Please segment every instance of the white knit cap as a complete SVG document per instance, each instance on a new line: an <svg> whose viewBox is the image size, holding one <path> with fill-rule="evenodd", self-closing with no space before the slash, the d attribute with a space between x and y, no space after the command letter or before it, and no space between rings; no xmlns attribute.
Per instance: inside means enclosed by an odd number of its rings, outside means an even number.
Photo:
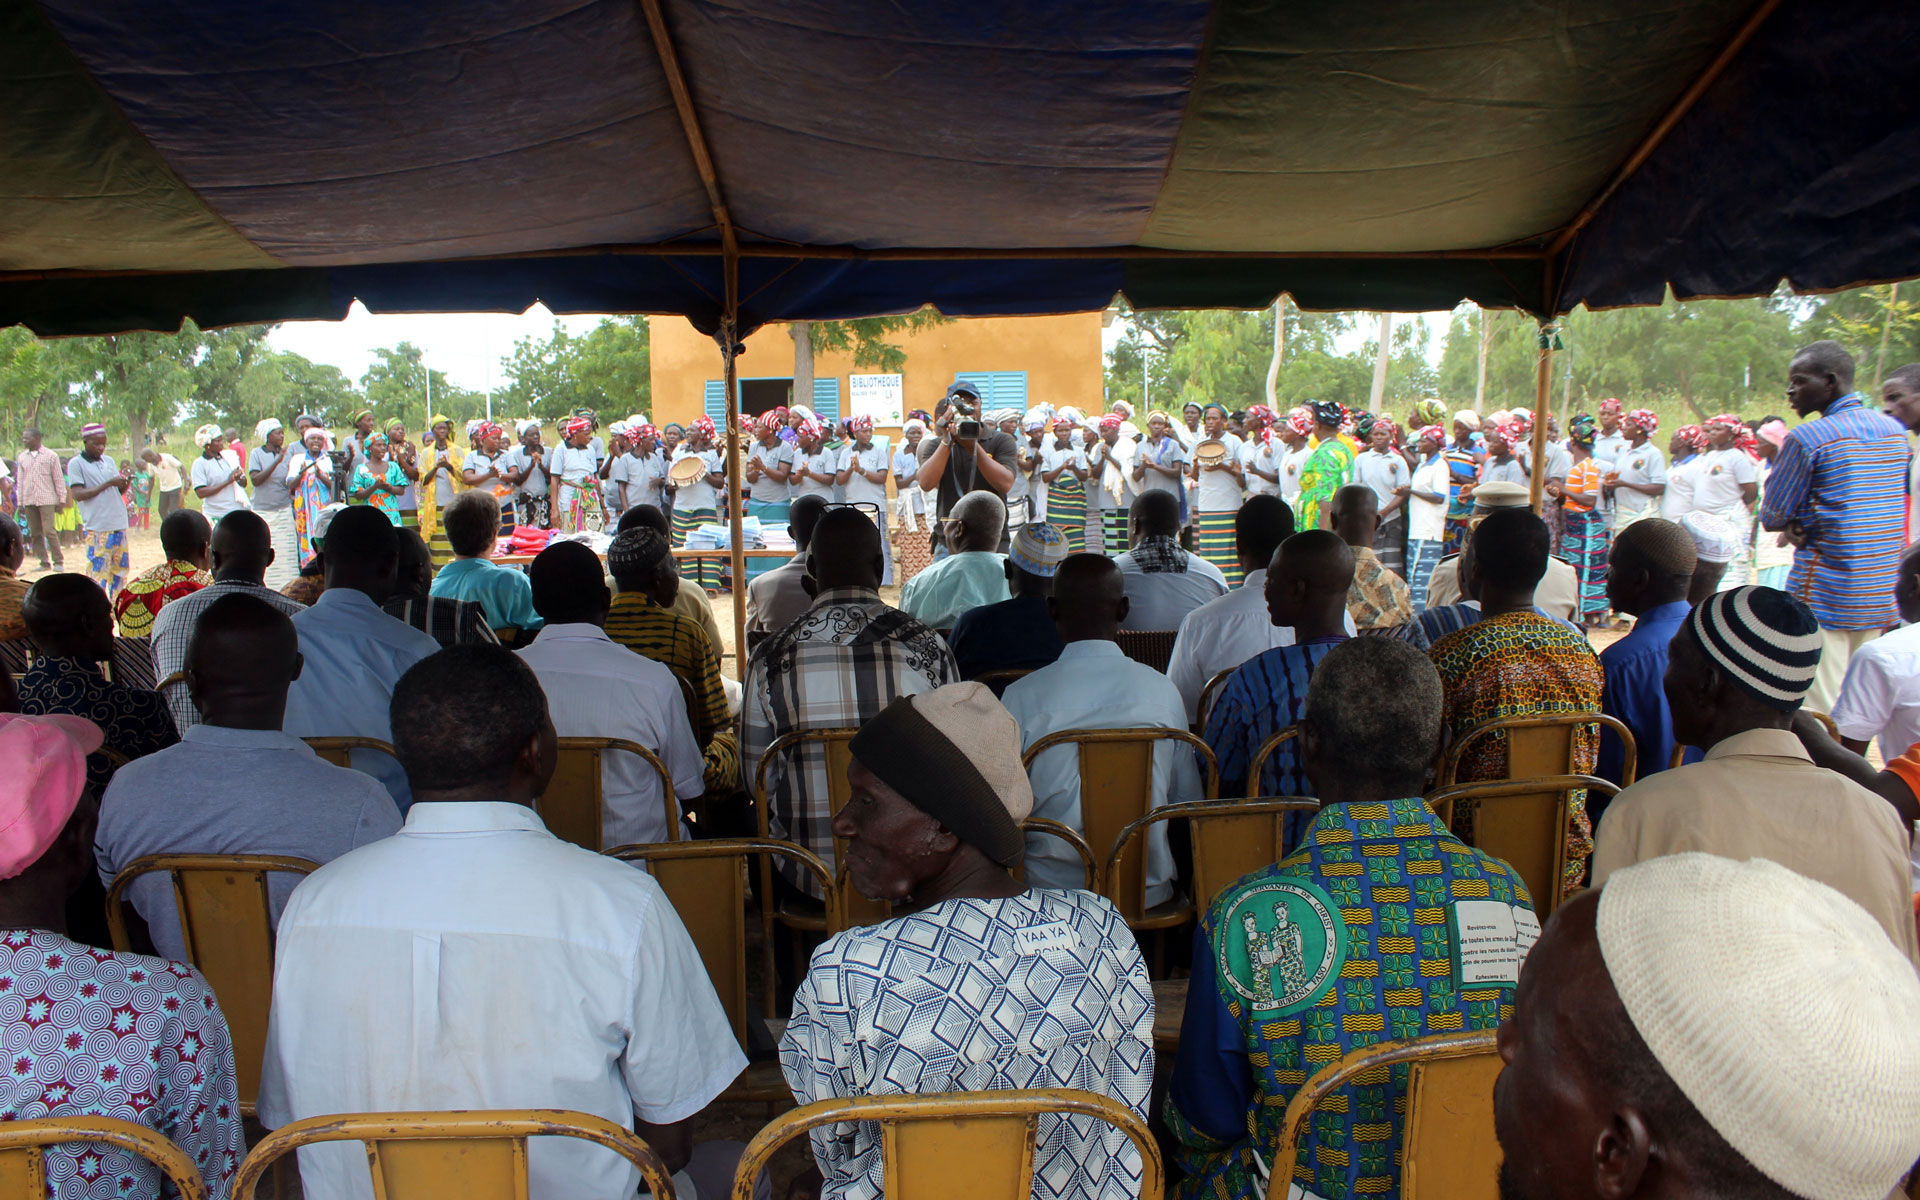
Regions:
<svg viewBox="0 0 1920 1200"><path fill-rule="evenodd" d="M1606 967L1635 1028L1675 1084L1714 1129L1760 1173L1799 1196L1824 1200L1883 1200L1920 1154L1920 978L1874 918L1838 892L1765 859L1739 862L1699 852L1649 860L1611 874L1600 894L1596 932Z"/></svg>

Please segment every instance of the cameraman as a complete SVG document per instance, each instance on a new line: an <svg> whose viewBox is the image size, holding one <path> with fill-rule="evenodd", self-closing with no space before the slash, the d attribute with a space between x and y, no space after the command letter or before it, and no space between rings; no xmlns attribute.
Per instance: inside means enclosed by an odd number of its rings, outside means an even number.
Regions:
<svg viewBox="0 0 1920 1200"><path fill-rule="evenodd" d="M961 497L972 491L991 491L1005 501L1016 480L1016 441L1010 436L981 422L981 397L972 385L956 381L936 407L932 433L920 441L918 483L924 492L936 495L936 521L929 521L935 559L947 553L941 525ZM1002 530L1000 553L1009 551L1007 534Z"/></svg>

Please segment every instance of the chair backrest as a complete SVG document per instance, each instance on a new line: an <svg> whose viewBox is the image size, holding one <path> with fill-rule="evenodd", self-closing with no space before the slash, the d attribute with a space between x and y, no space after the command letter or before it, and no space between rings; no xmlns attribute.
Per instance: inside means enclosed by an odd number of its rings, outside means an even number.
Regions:
<svg viewBox="0 0 1920 1200"><path fill-rule="evenodd" d="M825 863L805 848L786 841L764 838L724 838L620 846L606 851L610 857L647 864L691 936L743 1049L747 1038L747 1005L746 868L749 859L782 856L802 865L820 884L827 899L827 935L842 929L833 878ZM761 938L762 979L766 984L766 1014L772 1016L776 990L772 938Z"/></svg>
<svg viewBox="0 0 1920 1200"><path fill-rule="evenodd" d="M1566 846L1572 792L1582 790L1613 796L1623 789L1609 781L1590 775L1560 774L1528 779L1492 781L1461 785L1436 791L1429 800L1437 816L1451 826L1456 808L1463 803L1473 804L1472 845L1514 867L1532 894L1535 909L1543 923L1559 902L1566 859Z"/></svg>
<svg viewBox="0 0 1920 1200"><path fill-rule="evenodd" d="M150 639L146 637L132 638L117 636L113 639L113 651L109 661L112 680L129 687L144 690L156 690L157 680L153 663Z"/></svg>
<svg viewBox="0 0 1920 1200"><path fill-rule="evenodd" d="M782 756L808 743L820 743L826 758L829 815L836 815L849 799L848 769L851 761L849 742L858 731L858 727L830 727L794 731L777 738L761 756L756 769L754 793L759 832L762 838L770 837L770 802L767 789L767 777L772 764ZM844 883L845 858L843 841L835 836L833 868L836 882L839 886L841 910L848 925L866 925L887 919L891 911L891 905L863 897ZM770 869L766 879L770 887Z"/></svg>
<svg viewBox="0 0 1920 1200"><path fill-rule="evenodd" d="M1208 679L1203 687L1197 706L1197 721L1195 727L1196 732L1204 732L1212 706L1220 690L1239 668L1235 666L1221 670Z"/></svg>
<svg viewBox="0 0 1920 1200"><path fill-rule="evenodd" d="M357 749L375 751L397 759L395 748L389 743L378 738L353 736L315 736L302 739L321 758L337 766L351 767L351 753ZM168 683L173 680L175 676L168 676Z"/></svg>
<svg viewBox="0 0 1920 1200"><path fill-rule="evenodd" d="M114 949L133 950L125 912L125 891L136 878L151 872L166 872L170 880L187 959L206 977L228 1022L235 1056L237 1085L242 1111L253 1113L259 1089L273 982L274 931L268 877L278 871L306 876L320 865L307 859L268 855L149 855L132 861L116 875L107 894L105 915Z"/></svg>
<svg viewBox="0 0 1920 1200"><path fill-rule="evenodd" d="M1264 797L1171 804L1151 811L1123 828L1103 868L1103 878L1115 871L1119 862L1156 822L1188 821L1192 859L1191 898L1196 915L1205 912L1213 897L1238 878L1277 862L1294 848L1284 845L1284 828L1289 814L1318 812L1321 802L1311 797ZM1134 897L1135 906L1143 904L1143 897Z"/></svg>
<svg viewBox="0 0 1920 1200"><path fill-rule="evenodd" d="M1577 760L1577 734L1587 726L1610 728L1620 739L1623 747L1622 787L1631 785L1636 778L1637 750L1631 730L1616 718L1602 714L1565 714L1498 718L1475 727L1447 747L1442 757L1437 787L1448 788L1457 781L1460 762L1465 752L1484 738L1499 732L1506 740L1508 764L1505 779L1518 779L1578 773L1581 765Z"/></svg>
<svg viewBox="0 0 1920 1200"><path fill-rule="evenodd" d="M257 1143L242 1163L232 1187L232 1200L253 1200L261 1180L274 1162L298 1148L326 1142L355 1141L364 1143L374 1196L387 1200L414 1200L421 1197L457 1196L465 1200L526 1200L529 1193L527 1139L539 1136L573 1137L601 1145L623 1156L638 1169L654 1200L674 1200L671 1175L656 1153L633 1132L599 1116L568 1110L474 1110L352 1114L319 1116L281 1126Z"/></svg>
<svg viewBox="0 0 1920 1200"><path fill-rule="evenodd" d="M0 639L0 667L17 676L24 674L30 668L33 655L33 642L25 637L6 639Z"/></svg>
<svg viewBox="0 0 1920 1200"><path fill-rule="evenodd" d="M1494 1030L1442 1034L1408 1041L1379 1043L1356 1049L1315 1073L1294 1095L1287 1107L1269 1181L1268 1200L1286 1200L1301 1142L1315 1108L1335 1092L1367 1075L1383 1079L1391 1066L1410 1063L1401 1165L1400 1195L1406 1200L1496 1200L1500 1155L1493 1128L1493 1083L1501 1068Z"/></svg>
<svg viewBox="0 0 1920 1200"><path fill-rule="evenodd" d="M558 737L555 771L545 791L534 802L535 811L554 836L597 853L603 849L604 789L603 761L609 752L632 754L646 762L655 771L661 791L669 842L680 840L679 808L669 773L658 757L643 745L626 739L591 737Z"/></svg>
<svg viewBox="0 0 1920 1200"><path fill-rule="evenodd" d="M44 1153L47 1147L79 1142L107 1144L153 1163L167 1176L181 1200L206 1200L208 1192L201 1174L188 1154L167 1138L144 1126L118 1119L98 1116L61 1116L0 1123L0 1196L37 1200L49 1193Z"/></svg>
<svg viewBox="0 0 1920 1200"><path fill-rule="evenodd" d="M1003 695L1008 685L1032 673L1032 669L1008 668L984 671L971 679L988 687L997 696Z"/></svg>
<svg viewBox="0 0 1920 1200"><path fill-rule="evenodd" d="M175 671L157 683L155 690L166 696L169 689L175 686L184 686L185 682L184 671Z"/></svg>
<svg viewBox="0 0 1920 1200"><path fill-rule="evenodd" d="M734 1174L733 1200L752 1200L758 1177L781 1146L822 1125L871 1120L882 1125L883 1181L880 1193L892 1200L974 1200L979 1197L1023 1197L1031 1195L1039 1117L1048 1114L1092 1117L1122 1132L1138 1150L1143 1170L1137 1200L1163 1200L1163 1170L1158 1146L1144 1121L1132 1109L1104 1095L1070 1089L888 1095L823 1100L787 1112L760 1130L746 1147Z"/></svg>
<svg viewBox="0 0 1920 1200"><path fill-rule="evenodd" d="M1177 630L1157 630L1151 631L1119 630L1116 635L1116 644L1128 657L1164 673L1168 668L1177 636Z"/></svg>
<svg viewBox="0 0 1920 1200"><path fill-rule="evenodd" d="M690 724L697 735L707 731L701 730L699 722L702 711L700 700L693 684L688 678L677 672L673 673L683 698Z"/></svg>
<svg viewBox="0 0 1920 1200"><path fill-rule="evenodd" d="M1077 831L1060 822L1044 818L1029 817L1020 821L1020 827L1024 833L1037 834L1053 837L1067 844L1081 860L1083 871L1084 890L1099 892L1101 876L1100 866L1089 844ZM1026 880L1024 860L1013 868L1012 874L1023 884Z"/></svg>
<svg viewBox="0 0 1920 1200"><path fill-rule="evenodd" d="M1270 736L1258 749L1251 760L1245 794L1249 799L1262 795L1261 781L1267 762L1280 746L1298 737L1300 728L1297 724L1283 727Z"/></svg>
<svg viewBox="0 0 1920 1200"><path fill-rule="evenodd" d="M1194 749L1206 766L1206 798L1217 797L1219 781L1214 758L1206 743L1186 730L1145 726L1124 728L1063 730L1038 739L1022 756L1023 767L1030 772L1040 755L1056 747L1075 746L1079 755L1081 826L1085 841L1098 857L1113 848L1127 825L1145 815L1152 805L1153 755L1160 741L1172 741ZM1130 919L1138 919L1145 889L1145 854L1137 850L1116 859L1111 869L1102 872L1099 889Z"/></svg>

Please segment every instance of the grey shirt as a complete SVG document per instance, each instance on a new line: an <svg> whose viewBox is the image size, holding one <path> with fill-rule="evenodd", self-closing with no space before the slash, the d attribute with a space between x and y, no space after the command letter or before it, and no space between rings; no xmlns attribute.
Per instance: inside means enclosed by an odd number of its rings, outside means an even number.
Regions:
<svg viewBox="0 0 1920 1200"><path fill-rule="evenodd" d="M125 530L129 522L124 493L110 486L91 499L76 501L85 532L107 532ZM67 484L74 489L87 489L105 484L120 473L115 460L104 453L96 460L90 461L82 454L75 454L67 462Z"/></svg>
<svg viewBox="0 0 1920 1200"><path fill-rule="evenodd" d="M250 451L248 466L249 473L265 470L272 463L273 469L263 482L255 486L252 507L257 511L278 511L290 507L290 493L288 485L288 448L284 447L278 455L263 445Z"/></svg>
<svg viewBox="0 0 1920 1200"><path fill-rule="evenodd" d="M102 800L94 848L97 868L104 884L138 857L165 853L286 855L324 864L352 849L397 833L403 822L386 788L371 775L326 763L296 737L277 731L251 731L201 724L190 727L181 743L137 760L116 772ZM134 882L126 894L146 922L160 956L185 961L186 953L170 885L164 872L150 872ZM275 924L300 875L276 872L268 877L271 912Z"/></svg>

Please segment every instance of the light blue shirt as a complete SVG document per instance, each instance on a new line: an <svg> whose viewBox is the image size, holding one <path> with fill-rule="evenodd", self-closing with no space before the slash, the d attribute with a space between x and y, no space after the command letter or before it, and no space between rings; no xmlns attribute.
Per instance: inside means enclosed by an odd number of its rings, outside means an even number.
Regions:
<svg viewBox="0 0 1920 1200"><path fill-rule="evenodd" d="M1020 725L1023 752L1045 736L1063 730L1137 727L1188 728L1185 701L1169 677L1124 655L1116 643L1106 641L1068 642L1057 661L1009 684L1002 702ZM1070 745L1043 752L1030 771L1035 800L1031 815L1058 821L1084 834L1078 754ZM1206 798L1194 755L1184 744L1168 741L1155 746L1152 807ZM1036 833L1026 839L1026 870L1030 885L1046 888L1084 888L1082 865L1077 855L1058 838ZM1148 835L1146 904L1150 907L1170 898L1173 866L1162 822ZM1094 846L1096 859L1103 861L1112 847Z"/></svg>
<svg viewBox="0 0 1920 1200"><path fill-rule="evenodd" d="M938 629L950 629L960 615L974 608L1010 599L1011 595L1005 575L1005 557L993 551L970 551L946 556L917 574L903 587L901 609L928 626Z"/></svg>
<svg viewBox="0 0 1920 1200"><path fill-rule="evenodd" d="M530 580L524 572L496 564L484 558L460 558L441 567L430 586L430 595L480 603L489 625L497 630L510 626L526 631L537 631L545 624L532 605Z"/></svg>
<svg viewBox="0 0 1920 1200"><path fill-rule="evenodd" d="M290 687L282 730L297 737L330 736L364 736L392 742L389 712L394 686L409 667L440 649L434 638L381 611L364 592L349 588L329 587L311 607L292 616L304 662L300 676ZM351 764L380 780L403 815L412 802L408 781L398 762L379 752L355 750Z"/></svg>

